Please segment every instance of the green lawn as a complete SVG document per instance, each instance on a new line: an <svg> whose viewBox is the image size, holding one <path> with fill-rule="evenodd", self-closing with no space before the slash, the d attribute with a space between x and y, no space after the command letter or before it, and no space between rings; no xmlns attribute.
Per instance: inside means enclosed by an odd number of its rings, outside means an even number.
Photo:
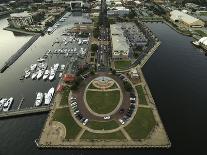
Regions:
<svg viewBox="0 0 207 155"><path fill-rule="evenodd" d="M150 132L156 124L156 122L154 118L154 116L151 109L147 108L138 108L138 110L134 118L131 123L127 126L125 128L128 133L131 137L133 139L143 139L147 137Z"/></svg>
<svg viewBox="0 0 207 155"><path fill-rule="evenodd" d="M138 94L139 104L142 104L147 105L148 104L146 100L143 88L141 85L137 85L139 86L136 86L136 89Z"/></svg>
<svg viewBox="0 0 207 155"><path fill-rule="evenodd" d="M125 139L124 135L120 132L122 131L119 131L111 133L102 133L104 134L100 133L92 133L88 131L85 131L81 138L82 139L94 140L97 139L108 139L106 140L111 139Z"/></svg>
<svg viewBox="0 0 207 155"><path fill-rule="evenodd" d="M105 114L110 112L113 111L118 104L120 99L120 91L118 90L105 92L103 91L89 91L89 89L86 93L86 99L88 104L93 111L98 113L101 114Z"/></svg>
<svg viewBox="0 0 207 155"><path fill-rule="evenodd" d="M205 37L207 36L207 34L201 30L193 30L200 35L200 36Z"/></svg>
<svg viewBox="0 0 207 155"><path fill-rule="evenodd" d="M62 93L61 91L62 95L62 98L60 103L60 107L62 105L68 105L68 97L70 90L70 88L68 87L64 87L64 89Z"/></svg>
<svg viewBox="0 0 207 155"><path fill-rule="evenodd" d="M114 61L115 69L126 69L131 63L131 61L129 60L121 60L119 61Z"/></svg>
<svg viewBox="0 0 207 155"><path fill-rule="evenodd" d="M113 120L109 121L102 122L100 121L92 121L87 124L88 127L96 130L104 130L102 129L107 130L114 129L119 127L119 125Z"/></svg>
<svg viewBox="0 0 207 155"><path fill-rule="evenodd" d="M53 117L54 120L60 122L65 125L66 129L66 137L64 138L69 139L74 139L80 131L81 129L78 125L74 120L71 115L70 110L69 112L69 108L64 108L60 109L56 110L56 111Z"/></svg>

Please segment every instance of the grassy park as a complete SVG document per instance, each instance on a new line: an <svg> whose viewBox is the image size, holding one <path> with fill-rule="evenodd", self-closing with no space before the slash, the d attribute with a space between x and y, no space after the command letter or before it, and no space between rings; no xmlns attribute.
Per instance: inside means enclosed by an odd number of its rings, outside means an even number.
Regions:
<svg viewBox="0 0 207 155"><path fill-rule="evenodd" d="M136 139L143 139L147 137L153 128L156 124L156 122L154 118L154 116L151 109L147 108L139 108L134 118L131 123L127 126L125 128L128 133L131 137L131 138Z"/></svg>
<svg viewBox="0 0 207 155"><path fill-rule="evenodd" d="M119 131L111 133L93 133L86 131L85 131L81 138L81 139L94 140L98 139L98 140L102 139L107 140L114 139L118 140L116 139L125 139L125 138L121 131Z"/></svg>
<svg viewBox="0 0 207 155"><path fill-rule="evenodd" d="M128 67L130 67L128 66L132 63L131 62L130 60L121 60L119 61L114 61L115 69L121 69L119 70L124 69L126 69Z"/></svg>
<svg viewBox="0 0 207 155"><path fill-rule="evenodd" d="M110 112L113 111L118 104L120 99L120 92L119 90L111 91L89 91L89 89L86 93L86 99L88 104L93 111L100 114L105 114Z"/></svg>
<svg viewBox="0 0 207 155"><path fill-rule="evenodd" d="M60 109L57 109L53 117L54 120L62 123L62 125L63 123L66 129L66 139L74 139L80 131L81 129L78 125L74 120L72 117L70 112L68 108L64 108Z"/></svg>
<svg viewBox="0 0 207 155"><path fill-rule="evenodd" d="M62 106L63 104L63 106L68 104L68 97L70 90L70 88L69 87L65 87L63 91L62 93L61 91L62 96L61 103L60 101L60 106Z"/></svg>
<svg viewBox="0 0 207 155"><path fill-rule="evenodd" d="M145 94L142 86L141 85L137 85L139 86L136 86L136 88L138 95L139 100L139 104L142 104L147 105L148 104L146 100Z"/></svg>
<svg viewBox="0 0 207 155"><path fill-rule="evenodd" d="M119 127L118 122L117 124L114 120L110 120L108 121L103 121L105 122L97 121L93 121L89 122L87 126L92 129L99 130L109 130L114 129Z"/></svg>

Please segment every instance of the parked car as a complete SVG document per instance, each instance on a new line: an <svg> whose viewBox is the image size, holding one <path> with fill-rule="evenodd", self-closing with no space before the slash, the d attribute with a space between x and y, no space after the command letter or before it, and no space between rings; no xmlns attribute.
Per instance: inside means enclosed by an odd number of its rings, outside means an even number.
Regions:
<svg viewBox="0 0 207 155"><path fill-rule="evenodd" d="M121 119L119 119L119 122L123 125L126 123Z"/></svg>
<svg viewBox="0 0 207 155"><path fill-rule="evenodd" d="M111 118L110 116L105 116L104 119L107 120Z"/></svg>

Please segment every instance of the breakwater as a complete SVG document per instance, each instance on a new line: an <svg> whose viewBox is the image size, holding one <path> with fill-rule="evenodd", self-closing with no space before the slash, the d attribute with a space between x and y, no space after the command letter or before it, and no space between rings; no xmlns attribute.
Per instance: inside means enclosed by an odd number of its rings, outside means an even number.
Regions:
<svg viewBox="0 0 207 155"><path fill-rule="evenodd" d="M17 60L30 46L38 39L41 34L37 34L35 35L25 44L13 55L8 59L0 69L0 73L2 73Z"/></svg>

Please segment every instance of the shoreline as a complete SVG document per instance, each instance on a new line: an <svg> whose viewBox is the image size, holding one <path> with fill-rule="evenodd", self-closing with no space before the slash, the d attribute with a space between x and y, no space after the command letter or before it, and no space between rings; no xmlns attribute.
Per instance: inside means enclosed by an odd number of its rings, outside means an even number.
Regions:
<svg viewBox="0 0 207 155"><path fill-rule="evenodd" d="M19 29L9 27L5 27L5 28L2 29L5 30L13 32L16 32L29 35L41 34L38 32L31 32Z"/></svg>

